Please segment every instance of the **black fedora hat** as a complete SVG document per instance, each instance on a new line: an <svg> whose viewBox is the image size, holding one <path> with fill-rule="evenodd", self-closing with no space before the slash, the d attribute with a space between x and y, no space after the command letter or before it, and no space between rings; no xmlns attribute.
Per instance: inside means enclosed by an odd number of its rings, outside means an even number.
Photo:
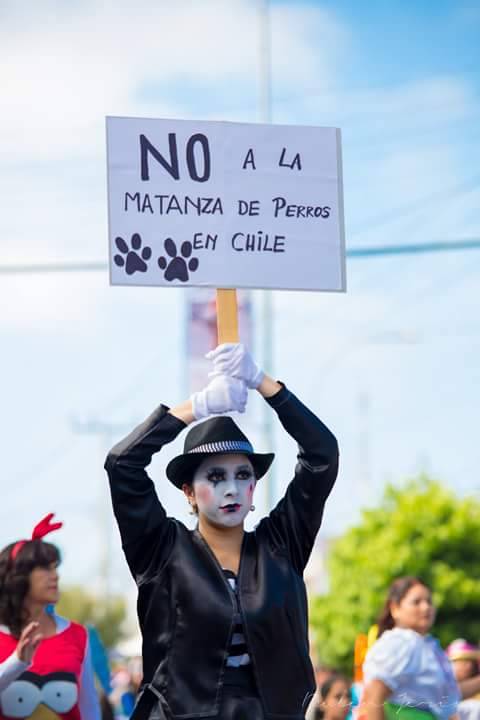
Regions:
<svg viewBox="0 0 480 720"><path fill-rule="evenodd" d="M274 458L274 453L255 453L249 440L231 418L227 416L217 416L209 419L194 426L188 433L185 439L183 454L172 459L167 466L166 471L167 477L176 487L181 489L183 484L191 482L194 472L206 457L218 454L245 454L252 464L257 480L267 472Z"/></svg>

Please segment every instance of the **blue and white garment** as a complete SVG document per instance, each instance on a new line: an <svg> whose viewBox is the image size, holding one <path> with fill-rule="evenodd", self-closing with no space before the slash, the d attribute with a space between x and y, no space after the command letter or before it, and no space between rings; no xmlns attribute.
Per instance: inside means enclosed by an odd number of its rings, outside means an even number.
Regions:
<svg viewBox="0 0 480 720"><path fill-rule="evenodd" d="M387 701L391 703L411 707L430 712L442 720L446 720L457 711L457 707L460 700L460 693L449 660L436 639L429 635L424 636L411 629L395 628L384 632L368 651L363 667L365 684L375 679L380 680L393 691Z"/></svg>
<svg viewBox="0 0 480 720"><path fill-rule="evenodd" d="M228 652L228 657L226 662L226 666L235 668L250 665L251 661L249 655L244 634L237 593L237 579L235 574L229 570L222 570L235 595L237 607L234 619L234 625Z"/></svg>

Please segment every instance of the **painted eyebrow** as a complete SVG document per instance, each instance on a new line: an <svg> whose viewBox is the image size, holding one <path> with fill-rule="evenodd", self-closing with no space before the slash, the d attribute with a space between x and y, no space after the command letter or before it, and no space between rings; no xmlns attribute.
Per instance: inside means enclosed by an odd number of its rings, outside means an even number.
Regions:
<svg viewBox="0 0 480 720"><path fill-rule="evenodd" d="M214 466L206 469L205 471L207 474L212 473L223 473L223 475L226 471L225 467L219 466ZM244 471L253 472L252 468L248 465L244 464L236 467L234 472Z"/></svg>

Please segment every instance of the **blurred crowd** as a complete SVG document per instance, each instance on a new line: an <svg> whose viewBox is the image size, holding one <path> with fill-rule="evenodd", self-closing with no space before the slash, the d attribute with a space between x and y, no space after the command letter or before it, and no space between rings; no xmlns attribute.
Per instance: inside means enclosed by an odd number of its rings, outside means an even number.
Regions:
<svg viewBox="0 0 480 720"><path fill-rule="evenodd" d="M0 718L34 718L47 706L66 720L128 720L132 714L143 676L140 642L106 651L95 629L57 615L55 608L59 598L58 576L59 552L55 545L43 541L43 537L61 528L61 523L52 522L53 514L49 514L34 528L31 540L21 540L10 544L0 552ZM332 668L317 666L316 673L317 690L307 710L307 720L480 720L480 649L472 638L452 638L445 650L431 632L436 616L432 590L421 578L405 576L394 579L389 588L375 625L365 634L360 634L352 650L352 672L350 676Z"/></svg>
<svg viewBox="0 0 480 720"><path fill-rule="evenodd" d="M142 679L142 666L141 657L125 658L118 657L112 662L111 693L107 696L104 692L101 705L102 709L102 720L128 720L133 710Z"/></svg>
<svg viewBox="0 0 480 720"><path fill-rule="evenodd" d="M331 668L316 666L317 692L307 712L307 720L344 720L348 717L358 720L398 720L399 714L403 720L455 719L464 720L480 720L480 646L463 638L453 639L444 651L437 639L430 634L436 613L430 588L417 577L402 577L396 579L390 587L377 623L370 629L369 633L358 637L354 653L353 678L348 678Z"/></svg>
<svg viewBox="0 0 480 720"><path fill-rule="evenodd" d="M316 671L317 693L313 699L307 712L306 720L345 720L349 718L357 718L360 714L360 701L364 687L362 680L356 682L335 670L321 665L316 665ZM460 720L480 720L480 647L462 638L457 638L446 647L446 654L452 665L452 669L460 691L461 699L457 710Z"/></svg>
<svg viewBox="0 0 480 720"><path fill-rule="evenodd" d="M370 714L368 697L377 682L393 691L384 699L384 717L389 720L392 707L397 716L402 699L411 714L406 720L426 720L430 717L451 717L458 714L459 720L480 720L480 647L473 642L462 638L455 639L443 650L430 633L436 615L429 588L416 578L399 578L392 584L378 622L364 639L361 635L359 646L364 648L356 659L352 648L352 676L317 663L315 667L317 691L307 711L306 720L368 720ZM128 720L142 677L141 657L123 658L114 652L112 662L111 691L108 696L103 694L102 719ZM408 672L411 666L415 672Z"/></svg>

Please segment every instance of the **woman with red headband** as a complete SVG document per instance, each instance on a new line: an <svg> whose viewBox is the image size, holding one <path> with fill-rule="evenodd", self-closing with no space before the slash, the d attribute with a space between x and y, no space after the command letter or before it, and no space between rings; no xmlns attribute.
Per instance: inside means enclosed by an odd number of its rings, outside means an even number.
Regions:
<svg viewBox="0 0 480 720"><path fill-rule="evenodd" d="M83 626L47 612L47 607L57 602L59 597L57 568L60 562L60 554L55 545L42 541L45 536L61 527L63 523L50 523L54 514L49 514L35 527L30 540L22 540L6 547L0 553L0 720L99 720L100 712L88 647L88 634Z"/></svg>

